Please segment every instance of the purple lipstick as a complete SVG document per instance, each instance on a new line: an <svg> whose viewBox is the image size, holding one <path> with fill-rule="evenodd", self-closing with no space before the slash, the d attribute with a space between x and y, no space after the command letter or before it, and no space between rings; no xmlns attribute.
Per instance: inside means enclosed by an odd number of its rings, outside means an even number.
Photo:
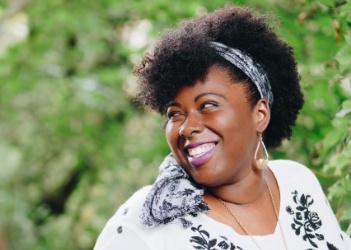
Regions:
<svg viewBox="0 0 351 250"><path fill-rule="evenodd" d="M197 145L199 146L188 147L188 160L192 166L198 167L202 165L210 159L213 155L215 151L216 144L213 142L209 143L205 143Z"/></svg>

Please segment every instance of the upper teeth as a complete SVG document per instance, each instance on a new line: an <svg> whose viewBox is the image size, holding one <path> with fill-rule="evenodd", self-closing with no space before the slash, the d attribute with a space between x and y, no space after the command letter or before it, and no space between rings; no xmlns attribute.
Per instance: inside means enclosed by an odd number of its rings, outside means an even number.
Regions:
<svg viewBox="0 0 351 250"><path fill-rule="evenodd" d="M189 148L188 151L189 155L192 156L198 156L203 154L207 152L212 149L215 145L214 143L206 143L194 148Z"/></svg>

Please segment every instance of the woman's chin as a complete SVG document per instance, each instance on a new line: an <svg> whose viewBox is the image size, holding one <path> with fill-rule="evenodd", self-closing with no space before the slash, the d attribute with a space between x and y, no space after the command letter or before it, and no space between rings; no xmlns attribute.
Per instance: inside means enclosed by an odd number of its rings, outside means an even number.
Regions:
<svg viewBox="0 0 351 250"><path fill-rule="evenodd" d="M215 183L215 179L212 173L211 175L207 173L201 173L203 174L198 174L192 175L192 179L198 184L202 186L208 187L212 187L218 185Z"/></svg>

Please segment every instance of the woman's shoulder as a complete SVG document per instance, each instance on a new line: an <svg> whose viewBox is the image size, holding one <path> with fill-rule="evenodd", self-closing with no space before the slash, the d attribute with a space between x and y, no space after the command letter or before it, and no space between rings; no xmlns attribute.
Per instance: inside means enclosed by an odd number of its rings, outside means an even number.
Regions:
<svg viewBox="0 0 351 250"><path fill-rule="evenodd" d="M279 160L275 160L269 161L269 168L274 172L278 171L281 172L292 174L294 174L294 173L299 175L303 174L310 175L314 176L314 173L306 166L298 162L292 160L282 159L277 159Z"/></svg>
<svg viewBox="0 0 351 250"><path fill-rule="evenodd" d="M122 216L126 218L134 218L139 215L146 198L146 197L150 190L152 186L145 186L137 191L124 202L118 209L113 217L118 217ZM125 216L128 214L130 216Z"/></svg>
<svg viewBox="0 0 351 250"><path fill-rule="evenodd" d="M314 184L318 186L320 185L318 180L316 176L313 171L306 166L298 162L290 160L280 159L278 160L274 160L269 162L269 167L272 171L274 173L275 177L281 181L294 182L303 184L304 183Z"/></svg>
<svg viewBox="0 0 351 250"><path fill-rule="evenodd" d="M116 249L116 246L120 247L120 249L136 249L140 248L149 249L147 245L146 235L148 235L143 232L146 230L139 221L139 215L143 205L145 198L151 187L152 186L146 186L137 191L123 204L119 207L117 211L109 220L102 231L97 240L94 250L109 250Z"/></svg>
<svg viewBox="0 0 351 250"><path fill-rule="evenodd" d="M139 216L144 202L149 191L151 187L152 186L145 186L137 191L119 207L115 213L109 220L106 225L107 226L113 225L115 227L123 222L123 224L129 224L134 226L132 227L137 227L137 225L141 225L139 222Z"/></svg>

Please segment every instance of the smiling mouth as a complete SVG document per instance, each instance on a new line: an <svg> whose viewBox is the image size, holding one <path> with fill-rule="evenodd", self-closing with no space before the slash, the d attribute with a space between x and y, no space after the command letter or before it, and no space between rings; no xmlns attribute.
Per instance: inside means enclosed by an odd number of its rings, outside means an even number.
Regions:
<svg viewBox="0 0 351 250"><path fill-rule="evenodd" d="M206 143L199 146L193 148L189 148L188 151L188 155L192 157L199 157L203 155L208 152L216 146L216 144L212 142L213 143Z"/></svg>

